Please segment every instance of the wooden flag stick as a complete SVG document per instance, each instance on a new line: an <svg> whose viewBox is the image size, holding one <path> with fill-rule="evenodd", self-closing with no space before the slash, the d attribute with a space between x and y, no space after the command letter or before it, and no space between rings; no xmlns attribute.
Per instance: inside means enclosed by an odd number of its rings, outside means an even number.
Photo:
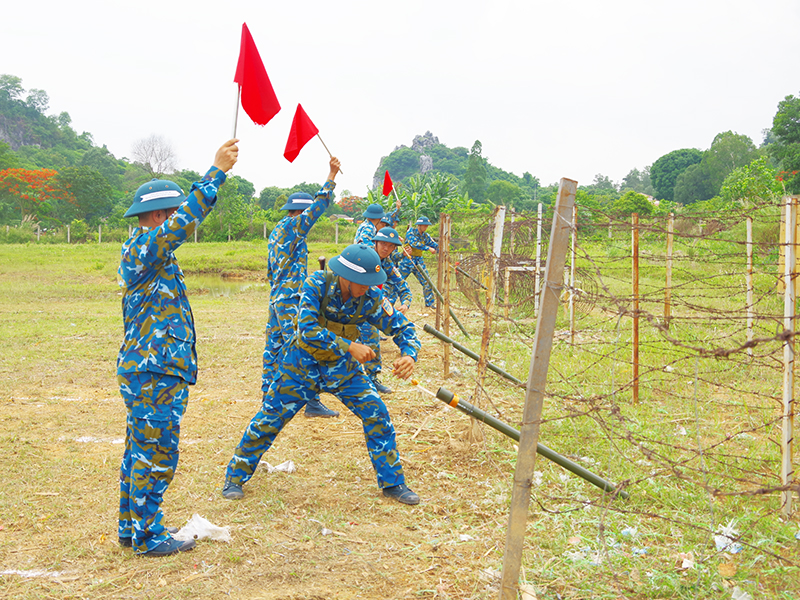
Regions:
<svg viewBox="0 0 800 600"><path fill-rule="evenodd" d="M333 158L333 156L332 154L324 142L318 132L317 135L325 149L328 153L331 158ZM341 168L340 167L339 172L343 174L343 172Z"/></svg>
<svg viewBox="0 0 800 600"><path fill-rule="evenodd" d="M232 138L236 138L236 136L238 125L238 116L240 103L241 87L238 83L237 86L237 97L235 115L234 123L233 132Z"/></svg>

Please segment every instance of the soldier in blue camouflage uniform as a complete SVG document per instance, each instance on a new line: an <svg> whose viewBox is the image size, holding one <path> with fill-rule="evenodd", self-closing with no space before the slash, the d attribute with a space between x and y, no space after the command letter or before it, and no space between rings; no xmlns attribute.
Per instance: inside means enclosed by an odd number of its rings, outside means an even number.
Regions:
<svg viewBox="0 0 800 600"><path fill-rule="evenodd" d="M332 156L330 163L330 172L326 182L313 198L307 193L293 193L281 210L288 210L288 215L279 222L270 234L268 244L268 267L267 274L271 285L269 319L266 330L266 341L263 359L262 392L266 392L282 346L292 337L299 304L301 286L307 275L307 237L312 227L329 206L340 164L339 160ZM306 405L304 415L308 417L338 417L339 413L324 406L316 397Z"/></svg>
<svg viewBox="0 0 800 600"><path fill-rule="evenodd" d="M410 306L412 299L411 291L407 283L401 276L390 256L398 246L402 244L400 238L395 229L388 227L382 227L373 238L375 249L381 259L381 267L388 277L382 288L384 298L389 299L387 289L398 289L397 294L401 301L401 305L395 309L405 315ZM392 390L382 383L379 377L382 369L382 363L380 343L381 338L377 329L369 323L365 322L359 326L360 341L370 347L375 354L375 358L365 363L364 367L367 374L377 391L385 394L392 393ZM389 300L392 305L395 304Z"/></svg>
<svg viewBox="0 0 800 600"><path fill-rule="evenodd" d="M371 385L361 365L375 357L370 348L357 342L359 323L367 321L393 337L402 354L394 363L394 374L404 380L411 376L420 346L412 323L385 301L378 287L387 277L380 267L380 259L374 250L363 245L351 245L329 262L330 272L318 271L309 276L303 285L296 333L287 345L273 380L263 398L262 407L250 422L226 470L226 479L222 494L227 500L243 498L242 487L253 475L263 455L270 447L281 430L307 402L321 392L334 393L362 422L368 452L384 495L406 504L417 504L420 498L406 486L395 439L395 432L386 406Z"/></svg>
<svg viewBox="0 0 800 600"><path fill-rule="evenodd" d="M124 338L117 361L117 378L127 411L125 446L120 471L119 543L124 546L132 546L136 554L147 556L164 556L193 549L194 541L180 542L172 538L166 527L160 505L177 467L180 425L188 400L188 386L196 383L197 371L194 324L182 272L173 253L190 236L215 206L219 189L238 156L237 140L229 140L217 151L213 165L200 182L194 184L187 197L174 182L154 179L138 188L132 205L124 216L138 216L139 225L122 247L119 275L124 294L122 302Z"/></svg>
<svg viewBox="0 0 800 600"><path fill-rule="evenodd" d="M372 239L377 231L377 226L386 215L381 205L377 204L370 204L362 214L364 221L358 225L354 238L354 244L363 244L372 247L373 245Z"/></svg>
<svg viewBox="0 0 800 600"><path fill-rule="evenodd" d="M408 230L405 242L410 248L411 257L404 255L398 266L400 272L404 279L413 272L423 289L425 305L430 308L436 305L432 288L419 271L423 271L428 276L428 272L423 257L424 250L429 250L435 254L438 250L438 244L425 232L431 223L427 217L423 216L418 218L414 226Z"/></svg>

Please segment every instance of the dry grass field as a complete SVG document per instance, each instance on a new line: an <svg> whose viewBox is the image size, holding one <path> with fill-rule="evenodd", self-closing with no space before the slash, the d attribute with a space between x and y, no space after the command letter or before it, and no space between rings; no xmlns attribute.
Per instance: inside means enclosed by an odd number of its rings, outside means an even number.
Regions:
<svg viewBox="0 0 800 600"><path fill-rule="evenodd" d="M232 542L200 541L193 552L160 559L139 558L116 543L118 471L124 433L124 408L115 384L115 358L121 338L120 295L114 279L119 247L106 243L98 246L0 246L0 598L100 599L247 598L305 600L370 598L429 599L495 599L501 566L515 454L514 442L487 428L482 442L467 443L468 417L388 375L383 379L397 391L385 399L393 418L408 484L422 497L422 504L411 508L381 497L365 448L360 423L331 395L322 400L343 413L337 419L293 419L263 459L274 466L290 459L297 467L295 474L256 472L240 502L227 502L219 496L226 465L244 429L260 405L260 375L268 292L257 270L236 271L238 251L252 264L265 247L186 244L180 251L195 317L200 371L182 427L180 464L163 506L169 525L181 526L195 513L231 530ZM764 597L789 598L800 592L797 545L790 536L798 524L777 524L789 563L762 555L752 566L722 555L702 574L681 567L688 546L709 538L660 521L612 519L599 491L540 459L537 465L550 495L597 501L583 510L550 510L532 501L522 575L533 598L731 597L734 585L762 590ZM420 332L423 344L417 375L422 385L435 391L440 385L466 396L474 390L474 363L454 353L455 378L442 380L441 346ZM490 380L491 397L510 422L517 425L523 394L496 377ZM604 563L575 559L575 553L595 540L598 531L617 540L617 548ZM228 255L228 273L245 277L220 286L200 275L207 254ZM664 488L633 489L630 503L686 502L667 482ZM586 455L593 449L569 447L576 432L546 431L548 445ZM419 326L434 319L417 294L411 316ZM476 312L459 315L478 335L466 343L477 349L482 316ZM625 543L624 525L637 526L641 540ZM524 379L527 358L522 351L513 374ZM384 343L384 365L397 355L390 341ZM629 462L610 478L620 480L636 467Z"/></svg>

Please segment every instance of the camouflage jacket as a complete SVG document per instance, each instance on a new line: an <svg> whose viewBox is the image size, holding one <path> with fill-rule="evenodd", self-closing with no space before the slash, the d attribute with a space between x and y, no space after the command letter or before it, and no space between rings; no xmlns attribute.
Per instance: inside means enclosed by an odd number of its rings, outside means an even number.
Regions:
<svg viewBox="0 0 800 600"><path fill-rule="evenodd" d="M307 275L307 237L312 227L329 206L331 199L331 193L335 187L335 182L328 180L315 196L314 202L298 216L286 216L276 225L269 237L268 246L268 259L267 276L271 286L270 295L271 302L292 297L299 297L302 284Z"/></svg>
<svg viewBox="0 0 800 600"><path fill-rule="evenodd" d="M122 304L124 339L117 359L117 374L151 372L177 376L192 384L196 383L197 369L194 322L186 291L183 274L173 253L193 232L214 207L218 190L226 178L225 173L213 166L199 182L195 183L186 199L170 217L159 228L137 227L122 247L120 266L118 270L119 284L124 290Z"/></svg>
<svg viewBox="0 0 800 600"><path fill-rule="evenodd" d="M338 336L328 329L321 326L319 317L323 298L328 297L324 318L342 324L357 324L368 322L391 337L403 355L409 355L416 361L420 343L417 337L414 324L398 311L394 310L377 287L368 288L362 306L361 314L356 314L361 298L350 298L347 302L343 301L338 277L334 278L328 286L324 271L316 271L308 277L303 285L297 329L291 343L297 344L297 337L301 338L304 346L322 350L331 350L342 359L347 358L349 346L352 341ZM313 356L306 354L310 363L314 361Z"/></svg>
<svg viewBox="0 0 800 600"><path fill-rule="evenodd" d="M383 286L384 295L388 297L391 293L397 293L400 303L410 306L412 301L412 295L409 285L400 273L393 258L398 252L394 253L381 261L382 269L387 273L387 279Z"/></svg>

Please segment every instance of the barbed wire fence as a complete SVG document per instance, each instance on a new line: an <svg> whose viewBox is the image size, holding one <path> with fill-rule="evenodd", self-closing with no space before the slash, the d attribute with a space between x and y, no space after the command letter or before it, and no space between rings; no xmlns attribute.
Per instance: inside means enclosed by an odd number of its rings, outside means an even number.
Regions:
<svg viewBox="0 0 800 600"><path fill-rule="evenodd" d="M786 263L792 280L796 235L782 224L782 210L790 210L788 222L795 222L795 203L763 202L732 210L632 219L579 206L572 248L568 256L541 430L543 442L556 441L572 459L608 478L639 501L615 501L616 494L594 495L557 475L546 485L534 486L534 500L546 515L594 508L602 510L597 522L598 545L575 552L581 559L613 562L613 547L606 538L620 539L620 528L610 527L610 514L633 523L660 522L703 548L699 562L744 548L797 567L793 560L774 552L761 538L760 523L790 517L793 498L800 490L792 470L794 300L787 318ZM492 316L494 331L489 358L511 373L527 373L551 213L535 218L517 215L507 219L494 287L498 296ZM493 224L488 222L474 231L478 252L458 260L451 307L457 314L486 309ZM497 378L483 385L491 413L518 428L522 409L519 387Z"/></svg>

